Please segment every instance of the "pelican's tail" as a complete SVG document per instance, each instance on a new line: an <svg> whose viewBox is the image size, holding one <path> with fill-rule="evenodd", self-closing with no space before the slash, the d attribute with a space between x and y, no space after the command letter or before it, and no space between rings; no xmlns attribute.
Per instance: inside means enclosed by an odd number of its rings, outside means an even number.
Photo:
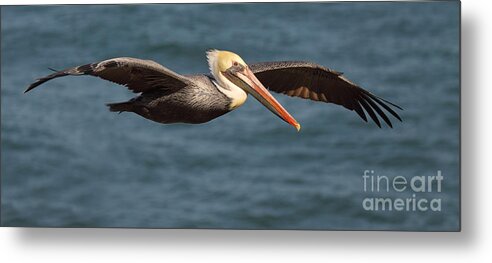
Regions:
<svg viewBox="0 0 492 263"><path fill-rule="evenodd" d="M125 111L132 112L134 111L134 106L132 101L128 101L126 102L114 103L106 104L111 112L118 112L120 113Z"/></svg>

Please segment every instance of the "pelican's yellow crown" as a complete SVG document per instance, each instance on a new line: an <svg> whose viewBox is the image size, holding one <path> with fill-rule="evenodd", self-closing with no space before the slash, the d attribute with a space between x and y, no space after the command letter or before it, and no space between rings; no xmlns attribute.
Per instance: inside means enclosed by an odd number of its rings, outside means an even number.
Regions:
<svg viewBox="0 0 492 263"><path fill-rule="evenodd" d="M207 55L211 71L215 73L219 73L215 71L218 71L223 72L230 68L233 64L235 62L239 62L237 63L244 65L242 66L246 66L246 64L242 58L238 55L234 53L229 51L217 50L211 50L207 52Z"/></svg>

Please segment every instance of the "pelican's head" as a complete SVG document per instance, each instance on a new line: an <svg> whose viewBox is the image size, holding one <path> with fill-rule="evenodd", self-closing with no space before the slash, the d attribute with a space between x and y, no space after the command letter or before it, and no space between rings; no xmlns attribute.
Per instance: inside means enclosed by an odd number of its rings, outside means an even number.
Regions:
<svg viewBox="0 0 492 263"><path fill-rule="evenodd" d="M257 78L248 66L240 56L230 51L211 50L207 52L207 56L211 73L220 84L226 87L233 85L240 88L248 94L250 94L271 111L286 122L293 126L299 131L300 129L300 125L269 92Z"/></svg>

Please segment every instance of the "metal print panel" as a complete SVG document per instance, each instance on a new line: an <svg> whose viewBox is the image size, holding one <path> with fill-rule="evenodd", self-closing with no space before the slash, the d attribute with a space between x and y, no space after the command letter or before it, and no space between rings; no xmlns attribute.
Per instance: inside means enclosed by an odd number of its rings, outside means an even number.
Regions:
<svg viewBox="0 0 492 263"><path fill-rule="evenodd" d="M429 2L206 4L29 6L2 6L1 11L1 226L46 227L200 228L231 229L363 230L438 231L460 231L460 2Z"/></svg>

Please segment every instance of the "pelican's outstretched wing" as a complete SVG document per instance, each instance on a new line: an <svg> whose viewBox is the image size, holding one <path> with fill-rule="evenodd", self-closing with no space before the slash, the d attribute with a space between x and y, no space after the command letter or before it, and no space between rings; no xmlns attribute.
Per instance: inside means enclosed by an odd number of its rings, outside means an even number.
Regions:
<svg viewBox="0 0 492 263"><path fill-rule="evenodd" d="M129 89L136 93L144 92L156 89L163 89L176 90L187 86L188 82L186 78L172 71L153 61L122 57L107 60L96 63L88 64L59 71L45 77L39 79L30 85L25 92L29 91L49 80L69 75L87 75L96 76L125 86Z"/></svg>
<svg viewBox="0 0 492 263"><path fill-rule="evenodd" d="M266 62L248 65L255 75L269 90L291 96L341 105L350 110L354 110L366 123L367 121L363 108L380 128L381 126L380 122L375 112L391 127L393 127L389 119L380 107L384 108L388 112L402 122L400 117L390 106L395 107L401 110L402 108L367 91L361 88L348 80L340 73L310 62L290 61L284 61L280 62Z"/></svg>

